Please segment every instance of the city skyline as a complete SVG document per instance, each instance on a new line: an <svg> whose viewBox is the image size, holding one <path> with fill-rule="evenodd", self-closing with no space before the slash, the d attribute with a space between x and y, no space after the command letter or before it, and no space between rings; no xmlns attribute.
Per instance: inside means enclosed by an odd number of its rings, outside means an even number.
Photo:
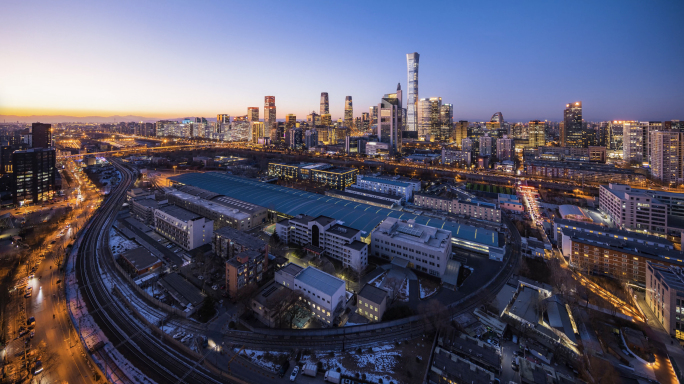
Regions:
<svg viewBox="0 0 684 384"><path fill-rule="evenodd" d="M204 31L181 32L166 20L178 20L211 13L217 16L238 13L245 5L204 4L196 5L148 3L131 12L125 5L101 4L84 7L37 2L32 4L16 3L6 7L7 22L0 26L0 33L10 37L3 50L11 59L0 63L0 115L58 115L87 116L138 115L153 118L175 118L186 116L244 115L248 106L259 105L266 94L278 97L278 120L290 113L304 117L319 104L321 92L328 92L333 119L344 117L343 97L352 96L357 106L354 117L379 102L386 90L399 81L406 90L406 53L417 52L421 55L420 98L439 97L454 105L454 120L484 121L495 111L502 111L509 121L547 120L561 121L566 100L583 100L585 121L680 119L684 85L684 76L676 65L684 58L683 33L675 27L684 5L676 2L619 7L620 1L598 4L516 4L496 3L496 9L512 19L529 15L539 21L533 25L521 24L512 29L505 23L488 25L486 31L465 26L456 33L435 26L455 15L474 25L490 18L491 6L447 3L437 11L421 7L410 16L400 9L382 13L382 19L416 23L414 35L391 42L380 52L372 44L357 46L355 55L336 55L341 48L355 50L346 39L370 41L385 34L381 27L360 27L380 6L352 3L345 6L330 4L318 9L300 4L273 4L261 15L267 28L252 34L242 34L243 21L236 20L229 26L212 25ZM258 43L268 36L268 51L285 54L284 45L296 52L315 44L320 52L305 60L246 60L264 50ZM312 37L309 27L293 27L275 34L271 21L300 12L309 12L322 28ZM345 35L346 27L326 19L331 14L366 15ZM657 28L632 29L624 21L636 17L661 21ZM668 56L668 60L617 60L628 49L646 57ZM222 60L236 51L244 52L245 60ZM43 20L28 32L21 27L35 19ZM493 47L501 60L489 60ZM441 33L448 39L426 39Z"/></svg>

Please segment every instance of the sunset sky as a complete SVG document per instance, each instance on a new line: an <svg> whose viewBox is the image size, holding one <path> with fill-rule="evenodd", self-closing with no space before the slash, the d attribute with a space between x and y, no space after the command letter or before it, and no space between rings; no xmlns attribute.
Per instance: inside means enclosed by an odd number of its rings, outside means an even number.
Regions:
<svg viewBox="0 0 684 384"><path fill-rule="evenodd" d="M278 119L291 112L302 118L318 106L321 91L329 92L332 118L342 117L345 95L352 95L356 117L401 83L407 89L406 53L420 52L419 97L441 96L444 102L454 104L454 120L486 121L499 110L507 121L538 119L560 120L565 103L582 100L586 121L617 119L661 120L684 119L684 1L456 1L381 1L248 1L14 1L3 3L0 27L0 115L138 115L163 118L190 116L215 117L219 112L243 116L250 105L260 107L263 118L263 96L275 95Z"/></svg>

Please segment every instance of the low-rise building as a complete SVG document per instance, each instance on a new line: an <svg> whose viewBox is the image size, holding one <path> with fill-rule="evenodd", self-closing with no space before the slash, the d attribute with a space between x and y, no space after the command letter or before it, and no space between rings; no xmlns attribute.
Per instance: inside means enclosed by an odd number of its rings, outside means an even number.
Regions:
<svg viewBox="0 0 684 384"><path fill-rule="evenodd" d="M394 195L401 196L403 197L405 201L409 201L413 198L413 193L421 190L421 181L397 176L393 177L377 176L370 176L358 175L355 186L357 188Z"/></svg>
<svg viewBox="0 0 684 384"><path fill-rule="evenodd" d="M374 321L381 321L386 309L388 305L388 293L385 289L379 288L371 284L366 284L358 294L357 313L373 322Z"/></svg>
<svg viewBox="0 0 684 384"><path fill-rule="evenodd" d="M325 323L330 324L344 310L345 302L345 285L344 281L338 278L317 269L313 267L309 266L298 273L294 280L294 291L299 295L298 299L306 303L314 315Z"/></svg>
<svg viewBox="0 0 684 384"><path fill-rule="evenodd" d="M684 254L679 251L648 245L641 242L591 233L570 229L563 228L561 232L562 240L562 251L565 256L569 255L571 267L587 272L608 276L621 280L641 284L646 284L647 261L665 266L684 266Z"/></svg>
<svg viewBox="0 0 684 384"><path fill-rule="evenodd" d="M150 251L143 247L138 247L121 254L121 258L126 262L132 272L139 276L145 274L161 267L162 263L156 256L152 255Z"/></svg>
<svg viewBox="0 0 684 384"><path fill-rule="evenodd" d="M569 258L571 250L563 245L563 239L562 232L569 229L591 234L617 239L621 239L642 244L647 247L651 247L655 249L674 250L675 248L672 242L663 237L644 234L632 231L623 230L609 227L603 225L586 222L572 220L568 219L556 218L554 221L554 232L553 237L564 256Z"/></svg>
<svg viewBox="0 0 684 384"><path fill-rule="evenodd" d="M485 220L497 222L501 222L501 208L496 204L475 200L469 201L442 197L429 194L419 193L415 195L414 202L416 206L439 210Z"/></svg>
<svg viewBox="0 0 684 384"><path fill-rule="evenodd" d="M299 215L291 219L279 221L276 225L275 232L282 241L304 246L308 251L333 258L342 262L344 267L359 271L365 269L368 264L368 245L361 241L361 231L339 224L336 220L325 216L314 217L306 215Z"/></svg>
<svg viewBox="0 0 684 384"><path fill-rule="evenodd" d="M331 189L326 191L325 190L325 195L342 199L366 204L389 209L393 208L395 204L387 200L364 196L360 194L352 193L345 191Z"/></svg>
<svg viewBox="0 0 684 384"><path fill-rule="evenodd" d="M374 191L350 186L345 189L345 192L360 195L366 197L383 200L396 205L402 205L405 201L405 197L401 196L379 192Z"/></svg>
<svg viewBox="0 0 684 384"><path fill-rule="evenodd" d="M634 189L627 185L617 184L612 184L606 185L602 185L599 190L599 209L610 217L617 227L623 229L627 229L663 235L668 233L668 206L642 190Z"/></svg>
<svg viewBox="0 0 684 384"><path fill-rule="evenodd" d="M203 216L213 221L215 229L221 228L227 226L245 231L267 222L268 210L260 206L235 199L198 188L189 186L180 186L177 188L172 188L166 189L166 197L170 203L181 207L187 210Z"/></svg>
<svg viewBox="0 0 684 384"><path fill-rule="evenodd" d="M470 166L472 161L472 151L467 150L455 149L451 149L443 148L441 154L441 158L442 164L449 165L453 164L463 166Z"/></svg>
<svg viewBox="0 0 684 384"><path fill-rule="evenodd" d="M646 277L646 303L655 315L657 319L670 334L680 340L684 340L684 297L684 270L680 267L671 266L665 267L649 261L647 264Z"/></svg>
<svg viewBox="0 0 684 384"><path fill-rule="evenodd" d="M289 263L284 266L275 272L274 276L274 280L278 283L290 289L294 289L294 282L295 278L304 268L298 265L291 263Z"/></svg>
<svg viewBox="0 0 684 384"><path fill-rule="evenodd" d="M520 200L517 195L502 194L498 194L498 202L501 209L513 212L522 213L525 209L523 204Z"/></svg>
<svg viewBox="0 0 684 384"><path fill-rule="evenodd" d="M632 169L618 168L611 164L604 164L585 162L557 161L532 160L524 162L524 173L528 176L539 176L554 179L571 179L576 180L583 179L587 181L603 182L614 180L635 181L637 177Z"/></svg>
<svg viewBox="0 0 684 384"><path fill-rule="evenodd" d="M193 285L177 273L170 273L158 280L157 285L159 286L178 302L179 306L185 309L190 313L195 311L202 303L205 297L198 288Z"/></svg>
<svg viewBox="0 0 684 384"><path fill-rule="evenodd" d="M129 205L129 211L131 216L147 225L154 225L154 211L160 207L160 206L166 202L160 202L154 199L149 198L145 197L132 198L128 203Z"/></svg>
<svg viewBox="0 0 684 384"><path fill-rule="evenodd" d="M404 221L396 218L387 218L375 228L371 234L371 251L374 256L389 260L405 263L407 267L433 275L441 277L445 273L448 261L451 256L452 250L451 232L429 226L418 224L413 220Z"/></svg>
<svg viewBox="0 0 684 384"><path fill-rule="evenodd" d="M268 255L268 244L264 241L257 237L230 227L223 227L214 231L213 236L212 247L215 254L225 259L230 259L238 254L248 250L255 250Z"/></svg>
<svg viewBox="0 0 684 384"><path fill-rule="evenodd" d="M268 163L269 174L287 180L300 180L311 181L330 186L331 188L344 190L342 189L353 184L358 174L358 170L354 168L345 168L337 167L324 163L300 163L296 164L274 163Z"/></svg>
<svg viewBox="0 0 684 384"><path fill-rule="evenodd" d="M437 384L451 384L455 383L462 384L490 384L495 382L496 376L495 374L441 347L436 346L432 358L432 364L428 373L428 383Z"/></svg>
<svg viewBox="0 0 684 384"><path fill-rule="evenodd" d="M160 234L186 250L191 250L210 242L213 236L213 222L199 215L174 205L169 205L155 209L155 230Z"/></svg>
<svg viewBox="0 0 684 384"><path fill-rule="evenodd" d="M268 257L263 251L249 249L236 255L232 258L226 261L226 288L231 299L235 300L239 298L242 290L251 284L256 284L262 281L264 273L268 266Z"/></svg>

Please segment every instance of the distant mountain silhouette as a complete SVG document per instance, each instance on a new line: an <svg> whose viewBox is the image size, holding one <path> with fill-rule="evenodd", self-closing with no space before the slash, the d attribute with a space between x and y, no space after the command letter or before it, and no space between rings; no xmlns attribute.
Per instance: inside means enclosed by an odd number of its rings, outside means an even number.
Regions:
<svg viewBox="0 0 684 384"><path fill-rule="evenodd" d="M180 118L164 119L153 117L148 117L129 115L123 116L117 115L105 117L101 116L90 116L80 117L64 115L35 115L27 116L5 115L0 115L0 122L12 123L10 122L31 123L35 122L50 123L75 122L88 123L108 123L131 122L138 122L142 121L147 122L155 122L159 120L182 120L183 117ZM208 118L207 121L215 121L215 118L212 119Z"/></svg>

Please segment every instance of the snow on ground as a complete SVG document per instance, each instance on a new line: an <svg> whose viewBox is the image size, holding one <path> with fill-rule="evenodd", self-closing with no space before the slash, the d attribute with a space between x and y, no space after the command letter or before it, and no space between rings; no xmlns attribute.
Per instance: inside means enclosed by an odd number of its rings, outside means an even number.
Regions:
<svg viewBox="0 0 684 384"><path fill-rule="evenodd" d="M129 380L132 380L138 383L147 384L156 384L156 382L150 379L129 362L126 358L122 356L120 352L110 344L107 344L104 348L109 359L112 359L107 363L110 364L114 360L116 366L127 376Z"/></svg>
<svg viewBox="0 0 684 384"><path fill-rule="evenodd" d="M137 242L127 239L119 234L113 227L110 231L110 247L115 257L127 251L140 247L140 246Z"/></svg>
<svg viewBox="0 0 684 384"><path fill-rule="evenodd" d="M380 287L382 284L388 272L386 271L385 271L368 282L368 284L371 284L376 287Z"/></svg>
<svg viewBox="0 0 684 384"><path fill-rule="evenodd" d="M381 378L386 384L390 381L399 382L393 376L395 373L395 367L401 354L401 350L394 350L395 346L392 343L371 348L373 352L366 352L359 354L355 351L342 354L338 351L334 353L334 357L330 356L329 352L317 352L315 356L309 355L303 356L300 362L304 363L321 361L326 369L335 369L340 367L342 374L353 376L358 372L360 376L365 373L367 381L377 383ZM341 361L345 360L349 361L350 357L354 362L345 367Z"/></svg>
<svg viewBox="0 0 684 384"><path fill-rule="evenodd" d="M283 360L290 354L286 353L270 352L258 350L246 349L239 353L242 357L247 356L252 363L261 368L275 372L279 369L279 364L275 362ZM233 350L234 354L238 352L240 348L234 348Z"/></svg>
<svg viewBox="0 0 684 384"><path fill-rule="evenodd" d="M366 324L358 323L354 323L348 322L344 325L345 327L349 326L364 325L368 325Z"/></svg>
<svg viewBox="0 0 684 384"><path fill-rule="evenodd" d="M431 288L424 287L421 283L420 286L420 298L423 299L432 295L437 292L437 287Z"/></svg>

